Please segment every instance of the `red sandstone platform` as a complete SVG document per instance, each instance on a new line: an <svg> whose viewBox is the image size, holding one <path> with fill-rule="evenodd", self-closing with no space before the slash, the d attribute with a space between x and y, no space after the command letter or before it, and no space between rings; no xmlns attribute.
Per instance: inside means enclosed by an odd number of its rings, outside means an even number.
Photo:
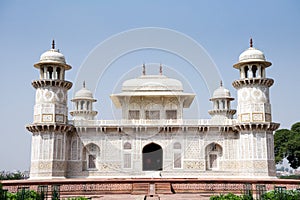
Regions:
<svg viewBox="0 0 300 200"><path fill-rule="evenodd" d="M37 190L39 186L48 186L48 191L51 191L54 185L60 185L60 196L62 197L83 196L95 199L144 199L145 195L149 199L158 199L157 197L162 200L175 199L207 199L211 195L231 192L237 194L241 194L244 190L245 184L249 184L254 194L258 185L263 185L267 191L274 189L274 186L286 187L288 189L295 189L300 187L300 180L282 179L254 179L206 178L135 178L86 178L84 179L56 179L34 180L25 180L1 181L4 189L7 189L11 192L16 192L19 187L28 187L33 190Z"/></svg>

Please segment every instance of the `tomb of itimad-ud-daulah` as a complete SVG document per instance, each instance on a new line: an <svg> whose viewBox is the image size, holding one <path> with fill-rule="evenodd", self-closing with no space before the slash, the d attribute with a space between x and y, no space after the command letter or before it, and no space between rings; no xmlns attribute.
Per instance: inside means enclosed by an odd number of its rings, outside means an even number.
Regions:
<svg viewBox="0 0 300 200"><path fill-rule="evenodd" d="M97 112L93 105L97 100L85 85L70 98L67 91L72 87L72 82L65 80L65 73L72 68L66 62L64 55L57 50L53 44L51 49L42 54L39 61L34 66L39 72L39 79L33 81L32 85L36 91L33 122L26 127L32 134L32 144L30 178L35 179L58 178L109 177L141 178L162 177L168 178L185 177L230 177L243 178L247 177L266 178L275 177L274 146L273 132L280 125L272 122L271 108L269 90L274 81L267 76L267 70L272 64L265 59L263 52L253 47L251 42L250 47L241 54L237 63L232 65L238 77L232 84L237 92L237 107L233 108L231 104L234 99L228 90L222 84L214 91L210 100L213 106L208 110L211 119L184 119L183 110L189 109L194 100L195 94L185 92L181 81L163 75L161 67L159 75L147 75L144 66L140 76L123 82L121 92L110 96L115 107L122 110L122 119L116 120L96 120ZM73 105L72 110L68 110L68 101L69 97Z"/></svg>

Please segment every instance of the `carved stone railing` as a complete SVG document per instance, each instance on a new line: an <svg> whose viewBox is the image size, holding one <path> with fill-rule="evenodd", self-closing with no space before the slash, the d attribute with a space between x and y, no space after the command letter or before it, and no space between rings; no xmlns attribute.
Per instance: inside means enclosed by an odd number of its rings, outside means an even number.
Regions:
<svg viewBox="0 0 300 200"><path fill-rule="evenodd" d="M137 126L135 125L144 126L161 126L172 125L177 126L175 125L182 126L202 126L219 125L224 126L229 125L235 125L237 120L233 119L179 119L171 120L173 119L168 120L164 119L156 120L148 120L144 119L136 120L129 120L123 119L121 120L70 120L69 123L75 126L89 127L102 126Z"/></svg>

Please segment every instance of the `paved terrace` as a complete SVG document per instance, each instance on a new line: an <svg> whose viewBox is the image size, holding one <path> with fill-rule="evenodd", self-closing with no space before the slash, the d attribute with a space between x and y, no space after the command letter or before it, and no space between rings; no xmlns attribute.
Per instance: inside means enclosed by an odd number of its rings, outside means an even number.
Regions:
<svg viewBox="0 0 300 200"><path fill-rule="evenodd" d="M300 180L280 179L239 179L221 178L217 179L203 178L199 179L195 178L136 178L123 179L119 178L110 179L110 178L88 178L84 179L66 179L32 180L1 181L4 189L8 189L11 192L15 192L22 187L28 187L33 190L37 191L39 186L46 186L50 194L55 185L59 185L60 189L60 195L62 198L80 196L90 197L93 199L145 199L149 200L154 199L166 200L171 199L209 199L209 196L216 194L225 194L231 192L237 194L242 194L245 190L247 188L252 190L254 195L257 193L257 188L263 186L264 191L273 190L275 186L284 187L288 189L296 189L300 187Z"/></svg>

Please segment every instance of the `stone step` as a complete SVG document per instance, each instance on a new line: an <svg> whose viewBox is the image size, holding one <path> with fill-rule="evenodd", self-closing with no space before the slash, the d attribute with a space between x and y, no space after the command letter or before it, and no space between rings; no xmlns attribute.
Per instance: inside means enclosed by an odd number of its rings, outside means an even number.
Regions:
<svg viewBox="0 0 300 200"><path fill-rule="evenodd" d="M155 183L156 194L172 194L171 185L170 183Z"/></svg>
<svg viewBox="0 0 300 200"><path fill-rule="evenodd" d="M133 183L132 186L132 193L130 193L136 195L141 194L149 194L149 183Z"/></svg>

